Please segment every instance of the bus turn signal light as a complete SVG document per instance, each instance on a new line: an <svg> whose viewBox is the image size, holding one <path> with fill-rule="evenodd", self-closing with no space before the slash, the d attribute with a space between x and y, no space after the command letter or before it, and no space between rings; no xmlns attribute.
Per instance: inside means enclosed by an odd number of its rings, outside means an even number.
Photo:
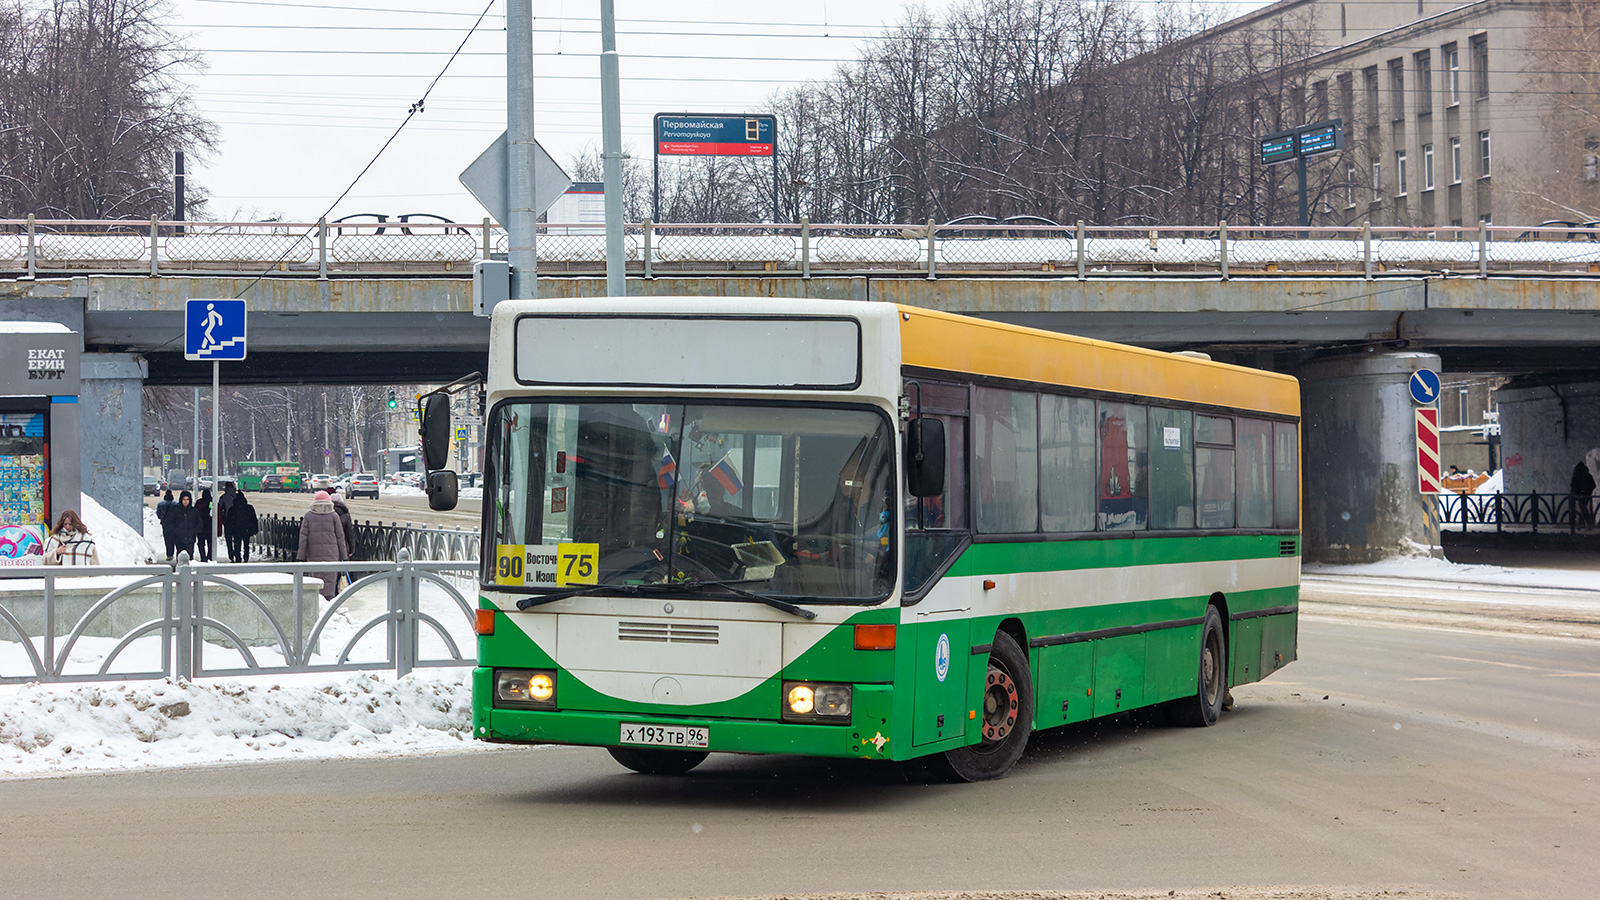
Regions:
<svg viewBox="0 0 1600 900"><path fill-rule="evenodd" d="M858 650L883 650L894 649L896 642L896 626L892 624L856 624L854 628L854 648Z"/></svg>
<svg viewBox="0 0 1600 900"><path fill-rule="evenodd" d="M493 635L495 630L495 610L489 609L479 609L475 610L474 629L476 634L484 636Z"/></svg>

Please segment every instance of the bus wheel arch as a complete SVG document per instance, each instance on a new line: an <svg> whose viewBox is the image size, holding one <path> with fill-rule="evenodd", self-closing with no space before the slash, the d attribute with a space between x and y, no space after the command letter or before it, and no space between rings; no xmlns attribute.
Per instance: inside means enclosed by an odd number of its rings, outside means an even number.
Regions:
<svg viewBox="0 0 1600 900"><path fill-rule="evenodd" d="M943 755L944 766L955 779L971 782L995 779L1004 776L1022 756L1032 732L1034 708L1034 686L1024 637L1021 641L1014 632L1021 632L1020 621L1008 620L997 629L986 661L983 694L980 700L977 740L968 746L947 751Z"/></svg>
<svg viewBox="0 0 1600 900"><path fill-rule="evenodd" d="M1208 600L1208 604L1216 608L1223 624L1222 635L1225 658L1231 659L1231 620L1226 596L1221 592L1214 592ZM1224 674L1231 684L1231 670Z"/></svg>
<svg viewBox="0 0 1600 900"><path fill-rule="evenodd" d="M1227 671L1228 645L1224 614L1216 602L1210 602L1207 607L1201 624L1196 687L1194 694L1170 702L1168 708L1176 724L1194 727L1206 727L1217 724L1229 693Z"/></svg>

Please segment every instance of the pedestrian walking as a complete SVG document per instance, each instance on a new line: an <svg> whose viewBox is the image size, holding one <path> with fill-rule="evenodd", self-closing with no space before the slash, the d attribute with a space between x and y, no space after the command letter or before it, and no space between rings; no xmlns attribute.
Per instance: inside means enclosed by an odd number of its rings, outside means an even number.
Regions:
<svg viewBox="0 0 1600 900"><path fill-rule="evenodd" d="M335 486L328 491L330 500L340 521L345 540L346 552L346 559L353 558L354 552L355 533L351 514L349 508ZM349 576L346 571L345 575L348 581ZM336 575L336 589L337 587L337 573Z"/></svg>
<svg viewBox="0 0 1600 900"><path fill-rule="evenodd" d="M343 528L330 497L326 491L318 491L301 523L297 559L304 562L341 562L349 557ZM338 572L337 568L331 571L315 573L322 581L321 595L330 601L337 592L337 578Z"/></svg>
<svg viewBox="0 0 1600 900"><path fill-rule="evenodd" d="M252 538L259 532L259 523L255 509L249 502L242 490L236 490L228 509L226 525L230 556L233 561L248 563Z"/></svg>
<svg viewBox="0 0 1600 900"><path fill-rule="evenodd" d="M44 564L49 565L99 565L95 543L88 529L74 510L64 510L58 520L57 524L46 540L44 552Z"/></svg>
<svg viewBox="0 0 1600 900"><path fill-rule="evenodd" d="M1596 487L1596 481L1584 460L1580 459L1574 466L1570 482L1570 491L1573 496L1574 512L1582 528L1590 528L1594 522L1594 516L1592 508L1592 496Z"/></svg>
<svg viewBox="0 0 1600 900"><path fill-rule="evenodd" d="M178 502L174 499L173 492L169 489L165 491L163 499L158 502L155 510L162 533L166 559L171 562L175 554L175 532L172 518L173 510L178 506Z"/></svg>
<svg viewBox="0 0 1600 900"><path fill-rule="evenodd" d="M200 562L212 562L214 545L213 495L210 488L202 488L199 499L195 504L195 508L199 514L200 526L196 536Z"/></svg>
<svg viewBox="0 0 1600 900"><path fill-rule="evenodd" d="M229 524L229 516L232 504L238 495L235 482L229 481L223 484L221 494L217 497L216 508L216 519L221 531L227 551L229 562L240 562L236 538L232 536Z"/></svg>
<svg viewBox="0 0 1600 900"><path fill-rule="evenodd" d="M172 522L172 530L175 553L186 553L194 560L195 542L201 526L198 510L194 508L192 494L186 490L180 493L176 506L169 511L169 517Z"/></svg>

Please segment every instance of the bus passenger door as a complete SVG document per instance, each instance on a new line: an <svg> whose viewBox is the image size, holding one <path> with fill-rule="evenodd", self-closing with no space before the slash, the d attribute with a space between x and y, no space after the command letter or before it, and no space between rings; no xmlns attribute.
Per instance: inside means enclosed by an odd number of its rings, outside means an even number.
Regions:
<svg viewBox="0 0 1600 900"><path fill-rule="evenodd" d="M966 729L969 662L972 658L970 639L970 620L958 615L945 620L918 623L915 627L913 655L914 677L913 745L922 745L964 734Z"/></svg>

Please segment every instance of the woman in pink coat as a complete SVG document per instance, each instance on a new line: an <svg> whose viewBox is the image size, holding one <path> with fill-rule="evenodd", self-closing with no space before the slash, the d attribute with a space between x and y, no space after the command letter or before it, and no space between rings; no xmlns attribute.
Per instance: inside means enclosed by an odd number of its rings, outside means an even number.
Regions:
<svg viewBox="0 0 1600 900"><path fill-rule="evenodd" d="M324 561L343 562L349 555L342 525L327 491L317 491L309 510L304 516L300 527L298 560L305 562ZM331 600L337 591L337 569L327 572L314 574L323 581L321 593L324 598Z"/></svg>

